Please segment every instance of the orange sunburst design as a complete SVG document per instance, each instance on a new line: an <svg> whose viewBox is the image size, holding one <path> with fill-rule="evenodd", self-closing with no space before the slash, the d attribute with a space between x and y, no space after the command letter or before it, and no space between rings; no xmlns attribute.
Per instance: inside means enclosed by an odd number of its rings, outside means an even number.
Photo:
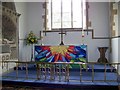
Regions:
<svg viewBox="0 0 120 90"><path fill-rule="evenodd" d="M50 49L53 55L55 53L60 53L64 56L67 51L68 47L69 46L51 46Z"/></svg>

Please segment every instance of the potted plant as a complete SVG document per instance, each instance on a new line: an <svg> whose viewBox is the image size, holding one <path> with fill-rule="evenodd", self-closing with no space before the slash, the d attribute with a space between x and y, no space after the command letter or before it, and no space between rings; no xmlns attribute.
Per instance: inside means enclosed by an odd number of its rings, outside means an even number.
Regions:
<svg viewBox="0 0 120 90"><path fill-rule="evenodd" d="M27 37L26 39L26 43L27 45L31 45L31 62L33 58L33 44L37 44L38 43L38 39L35 34L31 31L30 32Z"/></svg>
<svg viewBox="0 0 120 90"><path fill-rule="evenodd" d="M37 44L38 43L38 39L32 31L31 30L27 37L26 42L27 45L33 44Z"/></svg>

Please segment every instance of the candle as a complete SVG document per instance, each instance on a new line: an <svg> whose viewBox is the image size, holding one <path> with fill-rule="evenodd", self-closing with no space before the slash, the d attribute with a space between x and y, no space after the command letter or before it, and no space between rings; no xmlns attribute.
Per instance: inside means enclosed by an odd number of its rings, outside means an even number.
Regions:
<svg viewBox="0 0 120 90"><path fill-rule="evenodd" d="M84 37L84 30L82 30L82 37Z"/></svg>

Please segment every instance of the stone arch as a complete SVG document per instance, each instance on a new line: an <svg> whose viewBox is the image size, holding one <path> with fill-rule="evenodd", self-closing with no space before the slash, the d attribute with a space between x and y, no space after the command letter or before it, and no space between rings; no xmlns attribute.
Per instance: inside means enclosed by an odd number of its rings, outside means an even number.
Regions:
<svg viewBox="0 0 120 90"><path fill-rule="evenodd" d="M2 37L11 41L12 40L16 41L16 34L17 26L17 22L19 15L20 14L16 13L16 10L14 2L3 2L2 5Z"/></svg>

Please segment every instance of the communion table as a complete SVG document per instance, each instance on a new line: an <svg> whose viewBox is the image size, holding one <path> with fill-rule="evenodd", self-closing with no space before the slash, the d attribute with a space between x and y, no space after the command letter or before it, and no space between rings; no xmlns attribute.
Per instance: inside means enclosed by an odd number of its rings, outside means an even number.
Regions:
<svg viewBox="0 0 120 90"><path fill-rule="evenodd" d="M86 62L87 60L87 45L66 45L50 46L46 46L48 45L43 46L39 45L35 45L34 48L34 59L35 61L44 62Z"/></svg>

